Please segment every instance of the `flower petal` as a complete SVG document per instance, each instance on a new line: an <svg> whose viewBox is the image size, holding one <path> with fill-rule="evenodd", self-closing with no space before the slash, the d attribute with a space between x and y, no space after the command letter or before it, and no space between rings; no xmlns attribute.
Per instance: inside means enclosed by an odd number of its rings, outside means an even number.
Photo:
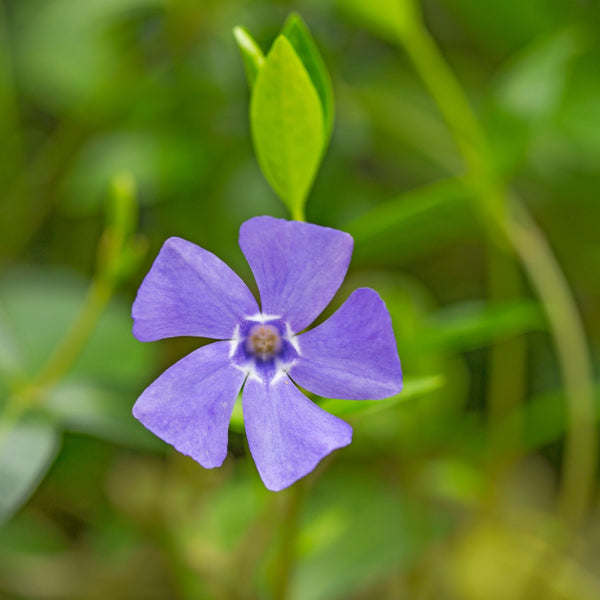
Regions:
<svg viewBox="0 0 600 600"><path fill-rule="evenodd" d="M166 241L139 289L132 311L134 320L133 333L139 341L149 341L178 336L191 336L227 339L232 337L235 327L244 316L253 315L258 312L258 306L252 294L243 281L223 262L213 254L181 238L172 237Z"/></svg>
<svg viewBox="0 0 600 600"><path fill-rule="evenodd" d="M273 491L279 491L287 487L313 470L321 459L335 449L348 445L352 438L352 428L345 422L324 411L305 397L286 375L269 384L250 378L246 382L243 393L244 421L250 449L260 475L266 487Z"/></svg>
<svg viewBox="0 0 600 600"><path fill-rule="evenodd" d="M346 302L325 322L313 329L297 337L300 356L289 370L289 375L300 386L315 394L326 397L358 400L365 399L382 399L398 393L402 390L402 373L390 317L385 304L374 290L362 288L352 293Z"/></svg>
<svg viewBox="0 0 600 600"><path fill-rule="evenodd" d="M353 245L352 237L344 232L307 223L291 221L264 216L251 219L242 225L240 231L240 246L250 265L259 288L263 313L282 317L289 322L293 331L298 332L311 324L331 300L342 283L350 261Z"/></svg>
<svg viewBox="0 0 600 600"><path fill-rule="evenodd" d="M226 342L216 342L200 348L177 362L166 371L145 390L134 405L133 414L144 426L182 453L190 456L206 468L221 466L227 454L228 428L234 404L245 377L243 372L231 365L228 357L230 344Z"/></svg>

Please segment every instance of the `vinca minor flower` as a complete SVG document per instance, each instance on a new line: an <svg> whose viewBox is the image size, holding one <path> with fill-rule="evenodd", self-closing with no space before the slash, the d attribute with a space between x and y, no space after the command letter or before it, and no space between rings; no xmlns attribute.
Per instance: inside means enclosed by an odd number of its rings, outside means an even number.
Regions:
<svg viewBox="0 0 600 600"><path fill-rule="evenodd" d="M132 412L149 430L207 468L219 467L226 458L229 422L236 399L243 386L242 403L248 445L262 479L269 490L280 491L313 470L324 456L351 443L352 429L347 423L317 407L295 384L319 396L356 400L385 398L402 390L402 374L389 314L378 294L369 288L357 289L327 321L301 334L330 302L343 280L351 258L353 240L349 234L317 225L262 216L243 223L238 241L256 279L262 308L240 278L214 254L175 236L166 241L140 288L132 309L134 337L144 342L177 336L195 336L220 340L201 347L169 368L141 394Z"/></svg>

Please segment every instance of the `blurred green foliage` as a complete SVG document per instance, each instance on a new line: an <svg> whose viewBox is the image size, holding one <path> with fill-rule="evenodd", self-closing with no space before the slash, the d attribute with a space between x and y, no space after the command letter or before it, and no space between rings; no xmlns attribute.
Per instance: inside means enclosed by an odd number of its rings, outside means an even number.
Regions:
<svg viewBox="0 0 600 600"><path fill-rule="evenodd" d="M572 427L547 316L519 267L515 281L494 287L488 230L482 223L455 139L401 46L398 31L411 36L419 6L407 0L256 0L1 0L0 5L0 529L0 597L10 600L290 598L296 600L396 598L449 600L594 599L600 597L600 505L596 489L582 527L561 527L556 498L564 481L563 452ZM166 237L182 236L216 253L253 284L236 241L239 225L254 214L288 215L262 176L252 147L247 82L232 28L246 26L266 56L291 11L303 15L334 83L336 121L330 145L305 207L307 220L343 229L355 236L355 252L349 275L329 313L359 285L375 286L389 306L407 383L405 394L360 410L357 403L329 402L355 429L353 445L327 459L304 483L277 495L263 489L234 419L228 460L220 470L207 471L153 438L129 413L137 396L162 370L195 347L194 339L140 344L130 335L129 307L144 273ZM494 174L522 196L559 260L580 309L596 370L600 348L600 160L600 7L593 1L544 0L483 3L472 0L428 0L421 6L426 24L470 99L490 146ZM60 378L45 376L45 368L65 344L70 358L57 366ZM510 368L499 371L493 353L504 348ZM90 331L79 339L71 332L74 321ZM312 99L323 104L326 86Z"/></svg>

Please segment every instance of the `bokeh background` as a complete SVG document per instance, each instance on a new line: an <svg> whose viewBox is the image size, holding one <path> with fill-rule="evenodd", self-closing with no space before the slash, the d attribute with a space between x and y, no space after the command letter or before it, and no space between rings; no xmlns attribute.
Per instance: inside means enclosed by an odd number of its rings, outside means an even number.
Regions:
<svg viewBox="0 0 600 600"><path fill-rule="evenodd" d="M431 37L408 31L402 39L390 34L394 0L285 1L177 0L1 0L0 11L0 598L9 600L384 599L486 600L547 599L597 600L600 596L600 504L597 492L596 404L589 404L600 339L600 6L592 0L427 0L421 8ZM318 43L333 80L336 98L335 134L307 205L307 220L352 232L356 248L348 278L329 312L362 284L378 288L391 312L407 384L402 396L345 415L355 429L353 444L329 457L305 481L278 495L264 489L248 453L239 422L232 425L229 456L222 469L207 471L151 436L129 414L136 397L162 370L203 342L184 338L142 345L131 336L130 306L139 283L164 240L176 234L215 252L253 285L236 240L241 222L260 213L285 217L287 212L262 177L253 153L248 123L248 90L232 27L247 26L266 52L291 10L301 13ZM511 190L537 223L529 265L489 223L477 194L464 186L465 176ZM462 94L468 97L486 141L486 152L465 163L455 119ZM541 299L535 280L547 281L548 264L562 268Z"/></svg>

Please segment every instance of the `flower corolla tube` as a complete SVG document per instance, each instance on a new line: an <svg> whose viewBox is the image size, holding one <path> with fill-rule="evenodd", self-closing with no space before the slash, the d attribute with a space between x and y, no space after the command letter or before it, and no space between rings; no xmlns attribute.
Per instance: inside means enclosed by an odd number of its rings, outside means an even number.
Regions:
<svg viewBox="0 0 600 600"><path fill-rule="evenodd" d="M313 470L324 456L352 442L352 427L308 399L298 386L317 396L353 400L382 399L401 392L402 374L389 313L379 295L370 288L356 289L333 315L319 325L306 331L335 295L346 274L354 245L351 235L337 230L307 223L260 216L242 224L238 241L255 277L260 296L261 308L244 282L217 256L181 238L167 239L141 285L132 308L134 334L142 343L177 336L193 336L218 340L197 349L170 367L143 392L133 407L134 416L153 433L206 468L220 467L227 455L228 429L234 405L241 390L244 423L250 451L266 488L279 492Z"/></svg>

